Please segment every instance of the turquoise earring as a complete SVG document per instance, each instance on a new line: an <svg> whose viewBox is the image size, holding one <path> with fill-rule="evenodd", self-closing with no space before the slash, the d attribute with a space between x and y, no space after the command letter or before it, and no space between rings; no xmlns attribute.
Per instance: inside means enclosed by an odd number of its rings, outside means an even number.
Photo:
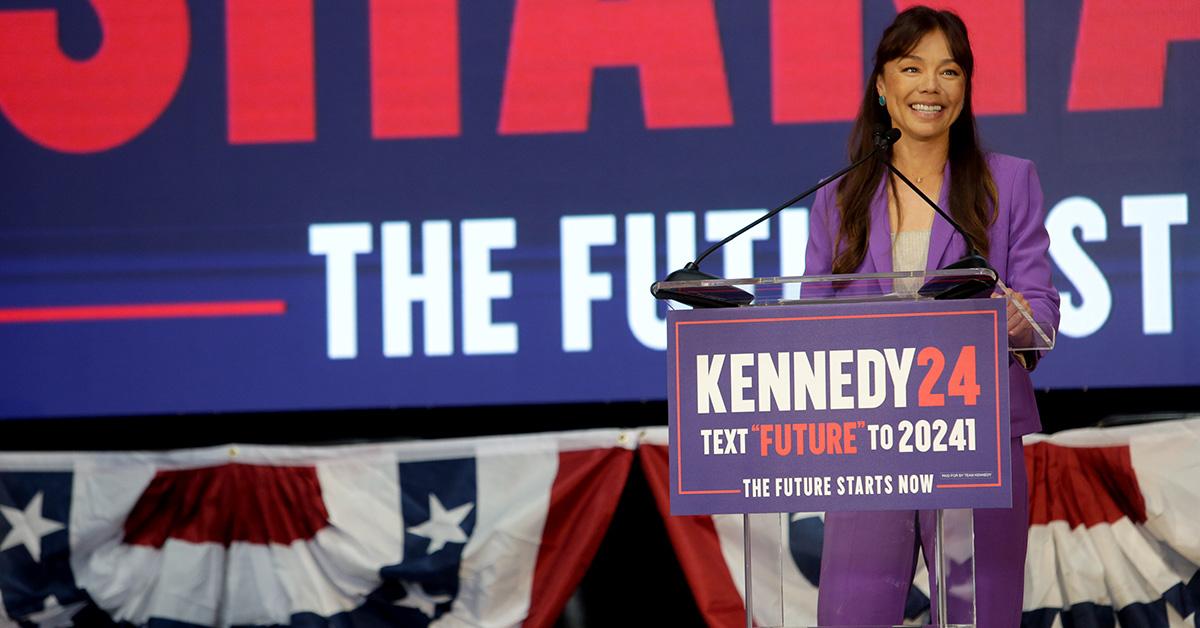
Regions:
<svg viewBox="0 0 1200 628"><path fill-rule="evenodd" d="M886 102L885 98L882 94L880 95L879 96L878 101L880 106L885 106Z"/></svg>

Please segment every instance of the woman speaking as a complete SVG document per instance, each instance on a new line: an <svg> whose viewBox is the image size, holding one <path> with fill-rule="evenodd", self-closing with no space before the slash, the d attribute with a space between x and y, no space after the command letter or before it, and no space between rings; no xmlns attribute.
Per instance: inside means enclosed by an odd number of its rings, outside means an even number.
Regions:
<svg viewBox="0 0 1200 628"><path fill-rule="evenodd" d="M806 261L806 274L863 273L937 269L961 258L971 248L981 252L1011 291L1008 296L1030 307L1036 320L1058 324L1058 296L1051 284L1042 190L1032 161L981 150L971 103L974 62L965 25L956 14L917 6L900 13L884 33L875 54L873 69L850 140L851 161L866 156L874 147L873 134L877 128L898 128L903 134L891 149L890 161L928 196L937 200L963 228L971 242L965 242L918 195L876 161L850 172L834 185L823 188L813 203ZM933 513L906 512L829 512L826 521L818 610L820 625L893 625L901 622L919 544L932 556ZM1041 429L1029 373L1037 358L1010 359L1013 508L974 511L976 622L983 628L1010 628L1020 625L1027 535L1026 477L1020 436ZM1008 331L1012 340L1028 334L1030 330L1009 302ZM878 543L880 538L901 539L900 543Z"/></svg>

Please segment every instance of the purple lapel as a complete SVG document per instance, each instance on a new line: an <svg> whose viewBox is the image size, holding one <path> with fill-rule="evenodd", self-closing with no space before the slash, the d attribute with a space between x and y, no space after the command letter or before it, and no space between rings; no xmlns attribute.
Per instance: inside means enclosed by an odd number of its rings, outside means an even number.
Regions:
<svg viewBox="0 0 1200 628"><path fill-rule="evenodd" d="M871 260L875 266L874 272L884 273L892 272L892 257L891 253L892 243L890 233L890 221L888 213L888 203L886 189L886 175L881 180L875 195L870 205L870 224L868 248Z"/></svg>
<svg viewBox="0 0 1200 628"><path fill-rule="evenodd" d="M931 228L930 241L927 256L927 270L936 270L943 265L942 259L950 243L951 237L956 233L951 225L935 212ZM943 180L938 201L938 205L949 214L950 210L948 199L951 176L949 160L947 161L943 175Z"/></svg>

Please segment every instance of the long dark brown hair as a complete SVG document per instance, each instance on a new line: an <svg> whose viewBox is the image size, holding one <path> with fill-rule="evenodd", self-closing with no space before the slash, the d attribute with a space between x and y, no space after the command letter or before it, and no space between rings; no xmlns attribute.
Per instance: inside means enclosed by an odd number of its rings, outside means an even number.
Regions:
<svg viewBox="0 0 1200 628"><path fill-rule="evenodd" d="M913 50L925 35L939 31L945 36L954 60L963 70L965 81L964 101L960 115L950 128L948 158L952 172L949 193L949 212L969 236L970 244L986 257L989 246L987 229L994 220L997 195L995 184L980 146L972 106L972 82L974 62L965 24L955 13L919 6L903 11L885 31L874 55L874 65L851 136L849 149L851 162L863 158L874 149L874 134L877 128L891 129L892 121L885 107L878 104L876 82L887 62L904 56ZM836 273L852 273L859 267L866 255L870 218L870 205L887 167L874 160L844 176L836 188L841 215L832 271Z"/></svg>

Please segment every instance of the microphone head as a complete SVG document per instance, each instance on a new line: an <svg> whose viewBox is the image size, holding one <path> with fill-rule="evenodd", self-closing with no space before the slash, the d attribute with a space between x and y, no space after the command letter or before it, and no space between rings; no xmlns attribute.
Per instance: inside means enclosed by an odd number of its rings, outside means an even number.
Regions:
<svg viewBox="0 0 1200 628"><path fill-rule="evenodd" d="M876 147L881 149L889 147L897 141L901 136L901 131L897 128L892 128L888 131L882 126L878 126L875 130L873 135Z"/></svg>

